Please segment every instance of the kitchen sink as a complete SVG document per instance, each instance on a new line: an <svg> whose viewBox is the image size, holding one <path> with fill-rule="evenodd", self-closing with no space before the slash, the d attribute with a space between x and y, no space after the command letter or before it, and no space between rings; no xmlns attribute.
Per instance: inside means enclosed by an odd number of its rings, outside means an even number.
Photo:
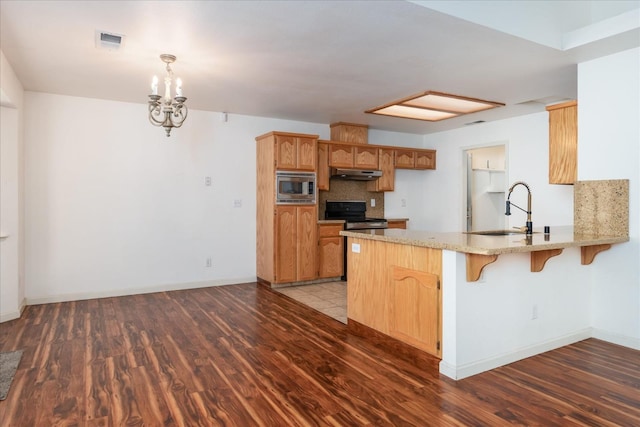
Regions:
<svg viewBox="0 0 640 427"><path fill-rule="evenodd" d="M519 235L525 235L526 233L522 231L516 230L490 230L486 231L479 231L465 232L465 234L481 235L486 236L496 236ZM536 234L536 232L533 233Z"/></svg>

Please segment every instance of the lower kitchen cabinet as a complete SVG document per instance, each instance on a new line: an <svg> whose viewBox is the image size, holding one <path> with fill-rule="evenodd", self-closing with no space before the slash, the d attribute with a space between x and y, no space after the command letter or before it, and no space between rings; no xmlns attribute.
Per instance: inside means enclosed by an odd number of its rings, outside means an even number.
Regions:
<svg viewBox="0 0 640 427"><path fill-rule="evenodd" d="M402 342L440 358L442 354L441 344L442 330L442 296L440 280L442 276L442 250L357 238L349 236L347 245L358 244L360 248L358 253L350 252L347 260L348 266L348 318Z"/></svg>
<svg viewBox="0 0 640 427"><path fill-rule="evenodd" d="M318 278L324 278L341 277L344 273L344 238L338 234L343 230L343 224L318 224Z"/></svg>
<svg viewBox="0 0 640 427"><path fill-rule="evenodd" d="M316 232L317 218L317 206L276 206L275 249L275 260L274 283L284 283L316 279L316 258L317 236Z"/></svg>
<svg viewBox="0 0 640 427"><path fill-rule="evenodd" d="M390 295L389 331L391 336L415 347L435 355L440 355L440 321L441 317L440 306L439 277L435 274L394 266L392 270L393 274Z"/></svg>

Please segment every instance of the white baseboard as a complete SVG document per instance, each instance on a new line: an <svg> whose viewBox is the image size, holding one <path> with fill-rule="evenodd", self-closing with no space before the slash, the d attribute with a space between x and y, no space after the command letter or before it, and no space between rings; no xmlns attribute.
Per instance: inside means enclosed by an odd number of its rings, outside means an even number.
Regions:
<svg viewBox="0 0 640 427"><path fill-rule="evenodd" d="M33 305L74 301L101 298L115 297L142 294L199 288L256 282L255 276L246 278L240 278L212 281L193 282L161 285L152 287L112 290L97 292L86 292L47 296L35 297L30 297L26 299L26 305Z"/></svg>
<svg viewBox="0 0 640 427"><path fill-rule="evenodd" d="M601 329L593 328L592 334L592 338L600 339L607 342L619 345L637 350L640 350L640 339L638 338L615 334Z"/></svg>
<svg viewBox="0 0 640 427"><path fill-rule="evenodd" d="M592 337L592 328L586 328L586 329L564 336L530 346L522 348L513 352L467 364L458 366L451 365L442 360L439 367L439 372L444 375L453 379L458 380L487 371L539 354L581 341Z"/></svg>
<svg viewBox="0 0 640 427"><path fill-rule="evenodd" d="M13 311L6 313L0 313L0 323L2 323L20 318L26 306L26 302L25 299L23 299L17 311Z"/></svg>

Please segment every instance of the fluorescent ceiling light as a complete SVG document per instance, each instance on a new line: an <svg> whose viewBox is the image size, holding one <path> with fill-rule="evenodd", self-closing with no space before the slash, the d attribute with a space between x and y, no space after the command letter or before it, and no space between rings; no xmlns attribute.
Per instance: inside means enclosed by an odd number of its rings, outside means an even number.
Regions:
<svg viewBox="0 0 640 427"><path fill-rule="evenodd" d="M462 115L490 109L505 105L500 103L430 91L396 101L371 110L367 110L366 113L378 114L398 117L429 121L438 121Z"/></svg>

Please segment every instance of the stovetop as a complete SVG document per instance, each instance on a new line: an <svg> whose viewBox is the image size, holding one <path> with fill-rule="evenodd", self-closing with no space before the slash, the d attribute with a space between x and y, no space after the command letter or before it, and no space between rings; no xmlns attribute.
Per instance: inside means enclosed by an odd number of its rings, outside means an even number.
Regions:
<svg viewBox="0 0 640 427"><path fill-rule="evenodd" d="M366 201L326 201L325 219L336 219L346 221L345 229L351 230L358 229L383 228L387 228L387 221L383 218L366 217Z"/></svg>

